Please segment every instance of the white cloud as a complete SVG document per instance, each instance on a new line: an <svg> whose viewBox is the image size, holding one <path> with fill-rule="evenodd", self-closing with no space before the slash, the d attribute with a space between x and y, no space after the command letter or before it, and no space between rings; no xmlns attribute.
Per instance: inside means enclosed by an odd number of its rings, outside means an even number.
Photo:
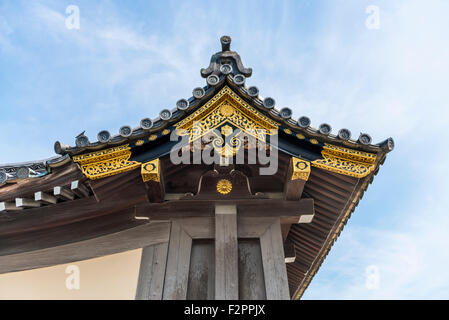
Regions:
<svg viewBox="0 0 449 320"><path fill-rule="evenodd" d="M354 41L331 41L332 47L339 46L335 52L352 52L347 74L343 74L344 81L332 87L326 78L326 67L320 70L315 81L324 83L318 97L301 97L314 117L332 116L334 123L344 123L351 128L364 128L376 138L389 133L396 139L396 148L386 161L386 167L390 167L390 180L376 178L373 184L387 183L384 190L388 190L394 178L414 177L414 183L407 186L406 181L395 183L401 190L383 196L394 199L399 209L386 212L381 202L376 205L379 217L358 217L363 214L359 206L303 298L338 299L449 299L449 274L446 267L449 260L449 252L446 247L449 242L449 209L447 180L449 173L446 162L449 156L449 151L442 146L448 138L449 112L447 106L449 92L446 87L449 82L449 61L447 57L449 42L445 34L449 27L445 14L449 8L449 2L436 2L425 4L416 0L392 4L384 2L380 3L382 21L380 30L376 36L364 34L364 29L353 35ZM376 290L368 290L365 285L365 268L372 264L379 268L381 277L380 288ZM356 66L365 66L364 72L357 73ZM384 221L371 226L380 216ZM334 81L338 76L332 74L329 81ZM342 115L334 116L338 107ZM333 31L341 35L342 31L338 29Z"/></svg>
<svg viewBox="0 0 449 320"><path fill-rule="evenodd" d="M447 271L447 261L449 261L449 252L446 247L449 242L449 236L447 232L449 225L449 216L447 212L449 201L439 196L449 193L449 188L443 186L435 197L418 199L401 208L402 212L389 212L393 215L399 215L403 217L401 225L384 226L385 230L364 226L348 225L335 245L327 261L322 266L322 272L327 273L327 277L316 276L304 297L306 299L449 299L449 275ZM371 265L377 266L380 274L380 285L378 289L371 290L366 287L366 280L365 269Z"/></svg>

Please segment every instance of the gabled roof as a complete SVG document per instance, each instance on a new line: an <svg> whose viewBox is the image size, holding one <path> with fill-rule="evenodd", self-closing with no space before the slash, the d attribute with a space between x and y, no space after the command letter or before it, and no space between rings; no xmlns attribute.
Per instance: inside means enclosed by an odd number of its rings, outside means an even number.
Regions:
<svg viewBox="0 0 449 320"><path fill-rule="evenodd" d="M193 89L191 98L177 100L175 108L162 110L158 117L142 119L137 127L123 126L118 134L112 135L106 131L99 131L96 142L90 142L84 132L76 137L74 147L59 142L55 142L55 151L59 156L40 161L4 165L0 167L0 205L14 207L14 199L29 196L37 192L42 195L50 193L70 182L73 195L61 201L46 203L40 208L27 208L31 214L6 215L0 216L5 222L16 223L15 231L22 231L20 222L31 218L30 228L43 228L39 215L48 220L56 233L61 232L55 226L66 222L58 210L62 206L66 211L73 204L68 201L81 202L85 207L96 206L97 197L108 196L107 200L98 202L112 212L117 209L113 203L108 203L122 192L121 188L135 198L136 203L148 201L144 191L146 180L142 180L137 169L156 161L162 161L167 169L170 160L167 156L174 144L168 138L168 134L179 129L194 131L191 124L194 120L203 119L221 110L225 102L232 104L234 112L267 128L275 127L280 143L276 146L281 152L279 169L274 178L284 182L292 157L308 161L313 168L301 196L314 199L316 214L310 223L293 225L288 236L295 246L298 253L295 262L287 265L290 289L293 298L300 298L321 264L388 154L394 147L393 139L389 138L374 145L369 134L362 134L353 140L348 129L340 129L337 134L332 134L330 125L323 123L317 128L311 127L308 117L293 118L290 108L276 108L274 99L270 97L260 97L258 87L245 85L245 80L252 75L252 69L244 67L239 55L230 49L231 38L224 36L221 40L222 50L213 55L209 67L201 69L201 76L206 79L206 86ZM172 165L164 177L172 181L183 175L187 165ZM88 212L74 211L73 215L84 214L83 219L92 219ZM238 128L240 124L232 121L229 113L224 120ZM219 121L207 129L214 129L224 124ZM116 174L129 171L123 180ZM114 228L125 228L118 220ZM9 232L8 225L0 225L5 230ZM14 185L4 185L8 182L19 182ZM105 211L97 208L99 213L106 215ZM32 216L38 209L40 214ZM48 235L50 241L57 241Z"/></svg>
<svg viewBox="0 0 449 320"><path fill-rule="evenodd" d="M8 182L13 182L18 179L39 177L47 174L51 171L51 167L56 165L60 162L67 161L67 155L72 156L125 144L131 144L143 138L150 137L155 139L161 136L163 131L181 119L195 111L213 96L221 88L226 85L236 91L253 106L275 121L282 124L284 132L293 136L303 136L308 140L315 139L322 143L330 143L337 146L345 147L366 152L381 153L387 153L395 147L392 137L373 145L369 134L363 133L354 139L348 129L341 129L333 135L331 126L324 122L317 128L312 127L310 119L306 116L294 117L290 108L277 108L274 97L261 97L258 87L245 85L245 80L252 75L252 69L244 66L238 53L230 50L231 38L226 35L220 38L222 49L211 57L210 65L206 68L201 69L200 75L206 79L206 86L194 88L191 97L178 100L173 108L160 110L159 116L152 118L146 118L141 120L138 126L132 128L126 125L121 127L118 134L110 134L107 130L103 130L98 133L96 141L90 142L84 131L75 138L75 145L71 146L58 141L54 145L55 152L65 157L54 157L40 161L0 165L0 186Z"/></svg>
<svg viewBox="0 0 449 320"><path fill-rule="evenodd" d="M70 146L57 141L55 145L55 153L74 155L87 151L93 151L108 147L132 142L143 137L160 132L164 129L177 122L185 116L193 112L207 101L217 92L217 88L227 85L240 94L249 102L274 120L282 124L296 134L303 134L307 137L319 139L321 141L368 152L391 151L395 146L391 137L377 144L372 144L371 137L365 132L355 139L351 138L351 132L347 129L340 129L337 134L332 134L331 125L324 123L317 128L310 127L311 121L306 115L295 119L290 108L276 108L275 99L271 97L261 97L258 88L254 86L247 87L244 81L252 75L252 69L243 66L240 56L235 52L230 50L231 39L227 36L221 37L222 51L218 52L212 56L209 67L201 69L201 76L206 78L206 86L194 88L190 98L177 100L175 108L161 110L158 117L142 119L139 125L132 128L124 125L117 134L112 135L105 130L98 132L97 141L90 142L84 132L76 137L74 146Z"/></svg>

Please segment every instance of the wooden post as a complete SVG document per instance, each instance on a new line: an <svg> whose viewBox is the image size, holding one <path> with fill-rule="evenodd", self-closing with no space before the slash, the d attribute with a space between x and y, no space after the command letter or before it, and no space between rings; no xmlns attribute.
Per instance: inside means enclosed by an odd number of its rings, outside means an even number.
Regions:
<svg viewBox="0 0 449 320"><path fill-rule="evenodd" d="M193 240L206 239L214 239L214 222L213 218L207 217L196 217L198 218L174 219L171 223L170 239L169 241L163 292L162 297L163 300L183 300L195 297L195 293L189 292L188 289L190 275L189 272L191 265L191 256ZM215 295L212 292L211 296Z"/></svg>
<svg viewBox="0 0 449 320"><path fill-rule="evenodd" d="M166 271L163 294L163 300L185 300L187 296L187 288L190 262L190 258L192 243L192 239L188 233L184 230L179 222L173 220L171 229L169 249L168 253Z"/></svg>
<svg viewBox="0 0 449 320"><path fill-rule="evenodd" d="M137 290L136 295L136 300L161 300L163 291L166 263L168 248L168 242L148 246L142 249L142 253Z"/></svg>
<svg viewBox="0 0 449 320"><path fill-rule="evenodd" d="M287 273L284 258L284 251L279 218L274 218L274 221L260 238L261 247L265 282L267 300L286 300L290 299L289 293Z"/></svg>
<svg viewBox="0 0 449 320"><path fill-rule="evenodd" d="M238 300L238 253L237 230L237 211L235 205L216 205L215 210L216 219L215 220L215 299L220 300Z"/></svg>

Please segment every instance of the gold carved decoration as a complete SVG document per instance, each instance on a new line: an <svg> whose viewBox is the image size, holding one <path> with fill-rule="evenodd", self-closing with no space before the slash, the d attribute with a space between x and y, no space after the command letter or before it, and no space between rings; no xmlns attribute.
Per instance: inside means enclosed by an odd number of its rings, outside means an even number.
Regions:
<svg viewBox="0 0 449 320"><path fill-rule="evenodd" d="M234 109L231 105L227 104L225 104L220 107L220 114L225 117L230 117L234 113Z"/></svg>
<svg viewBox="0 0 449 320"><path fill-rule="evenodd" d="M366 176L374 170L375 166L376 155L374 154L368 153L347 148L340 147L328 144L325 144L321 153L324 159L317 159L312 162L313 166L325 169L334 172L358 178L361 178Z"/></svg>
<svg viewBox="0 0 449 320"><path fill-rule="evenodd" d="M279 124L268 117L262 114L243 100L234 92L226 86L203 106L193 113L175 125L177 134L185 136L189 135L189 142L202 141L210 142L215 151L224 157L230 157L236 154L243 144L244 135L253 138L262 142L266 142L266 135L275 135L278 131Z"/></svg>
<svg viewBox="0 0 449 320"><path fill-rule="evenodd" d="M230 193L232 189L232 184L229 180L225 179L222 179L218 181L216 188L218 193L225 195Z"/></svg>
<svg viewBox="0 0 449 320"><path fill-rule="evenodd" d="M350 160L354 160L359 162L370 163L374 163L376 159L376 155L374 154L342 147L335 146L330 144L325 144L323 148L323 152L347 159Z"/></svg>
<svg viewBox="0 0 449 320"><path fill-rule="evenodd" d="M310 162L300 159L293 157L291 158L292 164L292 173L291 180L294 180L299 179L307 181L310 175L311 169Z"/></svg>
<svg viewBox="0 0 449 320"><path fill-rule="evenodd" d="M102 178L131 170L140 166L140 163L135 161L129 161L131 154L129 145L123 145L121 146L72 157L73 161L79 163L83 174L88 178L92 180Z"/></svg>
<svg viewBox="0 0 449 320"><path fill-rule="evenodd" d="M141 165L141 172L142 178L144 182L151 181L160 182L160 172L159 159L155 159L155 160L150 161Z"/></svg>
<svg viewBox="0 0 449 320"><path fill-rule="evenodd" d="M224 125L226 126L221 127L221 132L225 137L230 136L233 132L233 128L231 126L227 125Z"/></svg>

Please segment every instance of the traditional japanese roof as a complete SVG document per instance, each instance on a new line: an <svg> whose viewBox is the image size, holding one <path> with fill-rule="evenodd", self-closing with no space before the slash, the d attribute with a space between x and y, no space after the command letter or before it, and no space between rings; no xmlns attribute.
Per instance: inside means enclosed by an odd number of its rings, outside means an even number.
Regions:
<svg viewBox="0 0 449 320"><path fill-rule="evenodd" d="M100 217L128 207L117 199L127 196L130 209L150 200L144 191L146 183L151 180L161 183L161 167L165 170L163 176L165 188L172 193L194 194L198 188L196 178L209 169L207 165L191 165L189 171L193 178L185 178L182 185L176 182L188 166L171 164L168 155L178 141L170 141L170 134L187 135L192 142L197 139L194 121L205 120L201 132L219 129L225 136L227 128L235 127L248 132L259 129L272 130L278 139L278 144L271 144L271 138L254 137L280 150L279 169L272 178L257 177L252 168L239 168L245 171L255 195L281 191L292 159L309 166L307 173L299 171L295 177L306 180L302 197L314 199L315 214L311 222L292 225L287 239L293 243L298 254L294 262L287 265L290 291L293 298L300 298L315 274L389 152L395 147L392 137L374 145L366 132L352 139L349 129L341 129L334 135L329 124L323 123L317 128L311 127L311 120L305 116L293 117L292 110L286 107L276 108L275 98L260 96L258 87L245 85L253 70L244 66L239 55L230 49L231 37L221 37L222 50L213 55L208 67L201 69L201 76L206 79L206 86L194 88L191 97L178 100L173 109L163 109L158 117L142 119L137 127L123 126L115 136L104 130L98 132L97 141L91 142L84 132L76 136L74 147L57 141L53 147L59 156L40 161L4 165L0 165L0 211L7 212L0 215L0 256L13 253L17 253L98 236L93 225L106 223ZM45 235L41 243L29 244L26 250L9 236L27 231ZM122 218L116 218L103 233L139 225L129 212ZM89 227L70 239L65 236L57 241L51 235L61 234L61 229L89 222ZM232 156L225 147L214 149L226 156ZM77 211L70 209L71 203L85 209ZM56 214L62 210L67 210L66 216ZM24 213L17 213L15 209L26 209ZM99 205L102 210L88 209Z"/></svg>
<svg viewBox="0 0 449 320"><path fill-rule="evenodd" d="M191 113L207 101L217 92L217 88L228 86L243 96L249 103L268 116L282 125L282 129L289 135L299 137L308 141L318 140L320 144L329 143L336 146L345 147L367 152L388 152L394 149L394 142L392 137L373 145L369 134L363 132L355 139L351 138L351 133L349 129L341 128L337 134L333 134L331 126L324 122L317 128L312 128L310 119L304 115L298 118L293 117L291 109L286 107L279 109L275 107L275 99L270 97L260 97L258 88L254 86L246 87L245 80L252 75L252 69L244 67L240 57L235 51L230 51L231 38L226 36L221 38L222 50L213 55L209 67L201 69L201 76L206 78L207 86L194 88L190 98L177 100L175 108L161 110L158 117L142 119L139 125L132 128L127 125L122 126L117 134L112 135L106 130L100 131L97 136L97 141L90 142L84 131L75 138L75 146L70 146L57 141L54 146L55 152L65 157L54 157L38 161L0 165L0 185L9 182L14 182L20 179L43 176L49 172L51 166L67 159L67 155L73 156L88 151L93 151L126 144L132 144L144 138L157 139L164 135L164 130L170 129L170 127L185 116Z"/></svg>
<svg viewBox="0 0 449 320"><path fill-rule="evenodd" d="M6 164L0 165L0 187L6 183L12 183L16 182L21 179L25 179L32 178L41 177L51 172L51 168L55 168L64 164L71 160L67 154L63 156L57 156L42 160L17 163Z"/></svg>
<svg viewBox="0 0 449 320"><path fill-rule="evenodd" d="M231 38L226 36L221 38L222 50L212 56L209 67L201 69L201 77L206 78L207 86L194 88L190 98L177 100L175 108L161 110L158 117L141 119L139 126L132 127L124 125L118 134L112 135L106 130L100 131L95 142L90 142L84 132L77 136L75 146L69 146L59 142L55 142L55 152L59 154L77 155L83 152L97 150L112 146L128 143L150 135L160 135L162 131L194 111L217 92L217 88L222 88L225 84L240 94L260 111L283 125L284 130L291 130L293 134L303 134L308 139L318 139L324 143L332 143L339 146L348 147L367 152L376 152L380 150L390 151L395 147L391 138L376 144L372 144L372 139L368 134L362 133L355 139L351 138L351 132L347 129L340 129L336 134L332 134L332 129L329 124L323 123L317 128L312 127L309 117L303 116L297 118L293 117L291 109L286 107L279 109L275 107L275 99L270 97L261 97L256 86L246 86L245 80L251 76L253 70L243 66L240 56L234 51L230 51Z"/></svg>

